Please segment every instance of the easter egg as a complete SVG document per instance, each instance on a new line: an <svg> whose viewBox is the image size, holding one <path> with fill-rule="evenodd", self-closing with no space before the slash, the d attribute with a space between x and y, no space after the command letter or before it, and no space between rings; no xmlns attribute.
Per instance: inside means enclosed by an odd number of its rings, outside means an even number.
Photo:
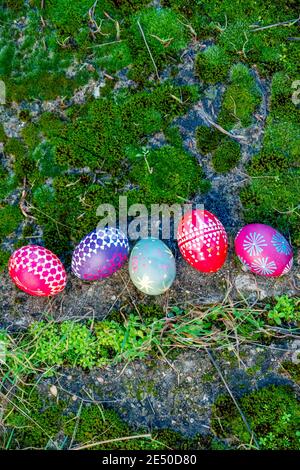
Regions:
<svg viewBox="0 0 300 470"><path fill-rule="evenodd" d="M176 273L175 259L170 249L161 240L154 238L145 238L137 242L131 253L129 261L129 271L130 277L134 285L142 292L149 295L158 295L167 291L174 281Z"/></svg>
<svg viewBox="0 0 300 470"><path fill-rule="evenodd" d="M235 239L235 251L241 262L251 271L256 274L263 276L278 277L289 272L293 263L293 255L292 248L283 235L273 228L264 224L254 223L243 227L238 233Z"/></svg>
<svg viewBox="0 0 300 470"><path fill-rule="evenodd" d="M75 275L81 279L90 281L102 279L110 276L119 269L120 269L128 258L129 246L127 238L123 232L116 228L104 228L94 230L84 237L74 251L72 257L72 270Z"/></svg>
<svg viewBox="0 0 300 470"><path fill-rule="evenodd" d="M29 245L20 248L14 252L10 258L8 267L10 276L15 284L22 290L27 293L34 296L51 296L60 293L65 288L67 277L64 267L58 257L49 250L43 247L34 245Z"/></svg>
<svg viewBox="0 0 300 470"><path fill-rule="evenodd" d="M215 215L206 210L200 209L189 211L182 219L178 225L177 236L177 240L180 251L184 259L192 266L201 272L210 273L218 271L223 265L226 259L228 245L226 232L222 224Z"/></svg>

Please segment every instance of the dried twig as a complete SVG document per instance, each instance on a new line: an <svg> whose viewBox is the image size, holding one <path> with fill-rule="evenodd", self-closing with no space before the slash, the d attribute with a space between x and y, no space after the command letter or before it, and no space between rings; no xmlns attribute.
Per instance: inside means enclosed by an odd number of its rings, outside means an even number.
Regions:
<svg viewBox="0 0 300 470"><path fill-rule="evenodd" d="M27 192L26 189L26 183L27 185L26 176L23 181L23 187L19 204L19 207L24 217L29 219L36 220L36 218L31 215L30 212L30 207L27 202L26 199Z"/></svg>
<svg viewBox="0 0 300 470"><path fill-rule="evenodd" d="M141 25L139 21L137 21L137 23L139 27L140 31L144 41L149 54L152 62L155 69L156 76L159 81L160 79L157 67L152 54L150 48L148 44L143 30Z"/></svg>
<svg viewBox="0 0 300 470"><path fill-rule="evenodd" d="M104 15L115 24L116 30L116 40L117 42L120 41L120 25L118 21L113 19L108 13L104 12Z"/></svg>
<svg viewBox="0 0 300 470"><path fill-rule="evenodd" d="M222 27L219 22L216 26L216 27L220 32L224 32L227 28L228 24L228 19L226 14L224 14L225 18L225 25L226 26Z"/></svg>
<svg viewBox="0 0 300 470"><path fill-rule="evenodd" d="M119 40L117 41L113 41L105 43L99 44L93 45L95 46L88 47L88 49L93 49L98 47L102 47L113 44L123 42L123 40Z"/></svg>
<svg viewBox="0 0 300 470"><path fill-rule="evenodd" d="M275 27L282 26L291 26L296 23L299 22L300 18L300 16L296 19L290 20L273 24L267 25L262 27L258 27L255 25L250 25L250 28L254 28L249 30L252 32L254 32L264 30Z"/></svg>
<svg viewBox="0 0 300 470"><path fill-rule="evenodd" d="M110 34L103 33L101 30L103 21L101 18L100 23L99 25L98 25L95 19L95 11L98 1L99 0L95 0L94 4L93 5L89 10L88 12L89 18L89 25L92 37L93 37L94 40L96 36L96 34L100 34L103 36L107 36Z"/></svg>
<svg viewBox="0 0 300 470"><path fill-rule="evenodd" d="M208 115L208 114L203 111L200 111L200 113L205 120L214 127L222 133L236 140L241 141L245 141L246 139L244 136L240 135L235 135L227 131L222 127L218 124L213 121L212 120Z"/></svg>
<svg viewBox="0 0 300 470"><path fill-rule="evenodd" d="M139 434L141 435L128 436L126 437L116 438L108 440L101 441L73 448L72 450L79 450L86 449L105 444L114 442L125 441L135 439L149 438L152 439L152 435L150 434Z"/></svg>
<svg viewBox="0 0 300 470"><path fill-rule="evenodd" d="M170 45L174 38L173 37L171 38L163 39L158 36L154 34L151 34L151 38L152 36L153 38L158 40L164 47L168 47Z"/></svg>
<svg viewBox="0 0 300 470"><path fill-rule="evenodd" d="M197 38L197 34L193 27L188 23L185 23L179 20L178 19L179 23L180 23L188 29L189 29L189 30L195 39Z"/></svg>

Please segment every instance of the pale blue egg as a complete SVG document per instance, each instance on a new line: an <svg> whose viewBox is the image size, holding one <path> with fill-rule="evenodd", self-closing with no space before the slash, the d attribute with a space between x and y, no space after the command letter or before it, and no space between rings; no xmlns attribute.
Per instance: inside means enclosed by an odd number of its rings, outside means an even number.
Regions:
<svg viewBox="0 0 300 470"><path fill-rule="evenodd" d="M129 261L129 273L132 281L137 288L142 292L149 295L159 295L167 291L171 286L175 278L176 270L175 259L170 249L161 240L154 238L146 238L137 242L131 253Z"/></svg>

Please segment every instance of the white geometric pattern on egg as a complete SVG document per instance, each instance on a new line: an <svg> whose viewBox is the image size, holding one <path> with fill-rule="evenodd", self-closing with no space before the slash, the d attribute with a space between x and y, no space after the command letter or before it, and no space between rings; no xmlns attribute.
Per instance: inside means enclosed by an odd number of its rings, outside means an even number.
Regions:
<svg viewBox="0 0 300 470"><path fill-rule="evenodd" d="M106 277L116 271L121 265L127 257L129 248L128 240L123 232L116 228L112 227L96 229L91 232L85 237L81 241L74 250L72 258L72 270L77 277L88 280L94 280L99 278Z"/></svg>
<svg viewBox="0 0 300 470"><path fill-rule="evenodd" d="M82 254L76 264L79 266L85 262L89 258L94 254L96 254L99 249L104 251L106 247L110 249L111 245L116 247L120 246L123 247L128 248L128 242L125 236L118 230L114 228L108 228L106 229L95 232L96 233L91 232L77 247L79 254L83 253Z"/></svg>
<svg viewBox="0 0 300 470"><path fill-rule="evenodd" d="M50 295L58 293L61 291L66 282L66 273L59 259L49 250L43 247L32 245L28 245L17 250L9 260L9 272L14 274L13 278L18 287L26 290L28 288L19 278L21 274L25 271L35 276L46 285L50 291ZM37 289L31 292L36 295L43 295L43 291L41 289Z"/></svg>

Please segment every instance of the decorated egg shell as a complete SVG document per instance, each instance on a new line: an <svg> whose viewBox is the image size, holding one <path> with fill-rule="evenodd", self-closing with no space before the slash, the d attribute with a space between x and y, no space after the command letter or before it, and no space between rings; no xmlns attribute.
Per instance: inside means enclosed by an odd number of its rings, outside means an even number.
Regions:
<svg viewBox="0 0 300 470"><path fill-rule="evenodd" d="M235 240L235 251L241 262L254 273L263 276L278 277L289 272L293 263L293 255L292 248L283 235L273 228L264 224L254 223L256 224L250 224L242 228L238 233Z"/></svg>
<svg viewBox="0 0 300 470"><path fill-rule="evenodd" d="M20 248L13 253L9 260L8 268L9 274L13 281L20 289L29 294L35 296L51 296L60 293L65 288L67 277L64 267L58 257L49 250L43 247L34 245L29 245Z"/></svg>
<svg viewBox="0 0 300 470"><path fill-rule="evenodd" d="M215 215L206 210L198 209L189 212L182 218L178 226L177 237L178 246L183 257L188 263L196 269L202 272L210 273L218 271L223 265L226 259L228 245L226 232L222 224Z"/></svg>
<svg viewBox="0 0 300 470"><path fill-rule="evenodd" d="M115 272L122 267L128 257L129 247L127 238L123 232L116 228L105 228L94 230L81 240L78 246L74 250L72 258L72 270L75 275L81 279L90 281L97 280L111 276Z"/></svg>
<svg viewBox="0 0 300 470"><path fill-rule="evenodd" d="M145 238L137 242L131 253L129 261L129 271L130 277L134 285L142 292L149 295L159 295L167 291L174 281L176 273L175 259L171 251L164 242L155 238Z"/></svg>

